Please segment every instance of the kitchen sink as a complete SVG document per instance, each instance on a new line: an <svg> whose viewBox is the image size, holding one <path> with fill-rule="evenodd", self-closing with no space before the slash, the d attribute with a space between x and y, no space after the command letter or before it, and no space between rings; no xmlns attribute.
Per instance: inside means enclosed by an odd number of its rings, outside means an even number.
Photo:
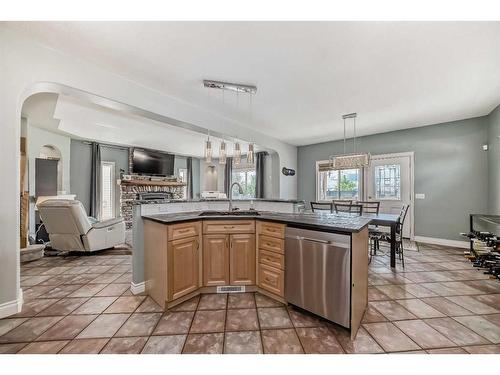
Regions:
<svg viewBox="0 0 500 375"><path fill-rule="evenodd" d="M257 211L253 210L238 210L234 211L205 211L199 214L199 216L257 216L261 215Z"/></svg>

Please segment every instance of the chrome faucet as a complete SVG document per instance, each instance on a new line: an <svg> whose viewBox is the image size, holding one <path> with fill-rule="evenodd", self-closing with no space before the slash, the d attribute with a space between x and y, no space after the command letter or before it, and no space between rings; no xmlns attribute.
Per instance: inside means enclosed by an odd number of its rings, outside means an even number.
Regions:
<svg viewBox="0 0 500 375"><path fill-rule="evenodd" d="M238 186L239 192L239 194L243 194L243 190L241 186L238 182L233 182L229 190L229 212L231 212L233 211L232 202L232 192L233 188L235 185Z"/></svg>

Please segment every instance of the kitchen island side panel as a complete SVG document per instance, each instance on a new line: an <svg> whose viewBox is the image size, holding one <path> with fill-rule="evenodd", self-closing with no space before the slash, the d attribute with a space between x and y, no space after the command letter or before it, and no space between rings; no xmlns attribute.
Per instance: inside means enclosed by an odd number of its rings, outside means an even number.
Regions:
<svg viewBox="0 0 500 375"><path fill-rule="evenodd" d="M368 302L368 227L366 227L358 233L352 233L351 242L351 268L352 266L351 275L351 339L354 339L362 321Z"/></svg>

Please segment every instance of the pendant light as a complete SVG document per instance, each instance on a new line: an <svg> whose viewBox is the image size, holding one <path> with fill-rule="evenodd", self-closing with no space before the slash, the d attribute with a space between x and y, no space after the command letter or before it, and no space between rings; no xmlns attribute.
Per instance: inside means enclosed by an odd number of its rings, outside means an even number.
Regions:
<svg viewBox="0 0 500 375"><path fill-rule="evenodd" d="M253 143L249 143L248 147L247 158L247 163L249 164L253 164L254 162L254 147ZM253 120L253 112L252 93L249 94L250 108L250 121L252 124Z"/></svg>
<svg viewBox="0 0 500 375"><path fill-rule="evenodd" d="M226 164L226 144L223 139L220 144L219 155L219 164L224 165L222 164Z"/></svg>
<svg viewBox="0 0 500 375"><path fill-rule="evenodd" d="M248 146L247 161L248 164L253 164L254 162L254 146L251 142Z"/></svg>
<svg viewBox="0 0 500 375"><path fill-rule="evenodd" d="M205 141L205 150L204 154L205 156L205 160L207 163L211 163L212 161L212 144L209 137L209 132L208 135L207 141Z"/></svg>
<svg viewBox="0 0 500 375"><path fill-rule="evenodd" d="M234 164L239 165L241 161L241 152L240 143L238 142L236 142L234 146L234 151L233 158Z"/></svg>
<svg viewBox="0 0 500 375"><path fill-rule="evenodd" d="M366 167L370 164L371 155L368 153L356 153L356 121L357 113L351 113L342 116L343 121L344 125L344 153L340 155L331 155L329 159L330 161L330 165L332 169L347 169L351 168L354 169ZM346 153L346 119L353 119L353 127L354 131L353 144L353 153L349 154Z"/></svg>

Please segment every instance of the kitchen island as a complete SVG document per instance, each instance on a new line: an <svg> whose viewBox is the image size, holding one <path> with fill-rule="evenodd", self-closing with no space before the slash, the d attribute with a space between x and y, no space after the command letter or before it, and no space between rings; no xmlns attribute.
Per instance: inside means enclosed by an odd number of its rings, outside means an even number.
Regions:
<svg viewBox="0 0 500 375"><path fill-rule="evenodd" d="M165 309L175 306L200 293L234 292L238 290L250 292L257 291L284 303L290 302L351 329L352 337L356 334L367 305L368 251L368 225L370 219L357 216L329 214L260 212L248 211L234 213L206 211L197 211L168 214L142 215L142 233L134 233L135 244L142 238L142 245L133 250L143 252L143 283L146 293ZM301 259L291 255L293 241L299 239L308 240L320 244L329 244L334 254L343 254L330 264L331 269L323 269L323 278L331 281L325 288L324 280L314 287L313 283L300 286L291 280L298 278L303 281L317 271L302 265L301 274L294 275L299 269L294 259ZM330 311L333 303L307 304L308 288L312 287L311 293L317 293L317 288L323 288L323 299L336 295L335 306L343 311L342 320ZM306 230L311 238L318 234L318 239L287 235L293 229ZM325 233L336 237L331 242L319 239ZM303 296L303 307L292 296ZM312 246L310 251L319 251L318 246ZM297 288L304 289L299 294ZM322 258L321 254L313 257ZM303 254L306 260L308 254Z"/></svg>

